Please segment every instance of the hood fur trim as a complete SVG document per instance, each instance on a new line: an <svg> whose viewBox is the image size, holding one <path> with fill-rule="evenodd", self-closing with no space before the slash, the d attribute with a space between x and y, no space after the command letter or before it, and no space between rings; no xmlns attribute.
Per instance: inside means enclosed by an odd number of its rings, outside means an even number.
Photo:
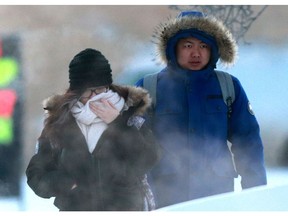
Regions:
<svg viewBox="0 0 288 216"><path fill-rule="evenodd" d="M128 106L129 107L133 106L137 108L133 115L144 115L144 114L151 105L152 101L148 92L148 91L143 88L139 87L129 86L121 86L122 90L127 92L127 98L125 98L125 102ZM49 97L42 102L43 107L47 115L53 115L54 111L60 107L63 102L64 95L54 95L50 97Z"/></svg>
<svg viewBox="0 0 288 216"><path fill-rule="evenodd" d="M238 48L236 42L231 33L224 25L221 21L211 16L199 17L183 16L185 17L180 17L168 19L167 23L162 23L155 29L153 37L155 38L155 42L157 46L157 56L160 62L167 64L168 62L166 55L166 51L168 40L173 36L177 34L180 30L193 29L197 29L201 31L205 32L215 38L218 46L220 59L221 63L227 66L234 64L236 60L237 52Z"/></svg>
<svg viewBox="0 0 288 216"><path fill-rule="evenodd" d="M141 87L130 86L126 86L126 88L128 91L128 96L126 100L126 104L130 107L131 106L139 107L138 108L134 114L135 115L144 115L144 114L151 105L152 104L152 100L147 90Z"/></svg>

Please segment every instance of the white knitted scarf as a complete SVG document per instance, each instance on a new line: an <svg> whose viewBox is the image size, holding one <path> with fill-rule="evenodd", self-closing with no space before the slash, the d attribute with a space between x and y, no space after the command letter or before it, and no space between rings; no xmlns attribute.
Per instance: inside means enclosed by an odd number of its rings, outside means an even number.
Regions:
<svg viewBox="0 0 288 216"><path fill-rule="evenodd" d="M79 101L73 106L71 110L72 114L75 118L77 123L81 130L86 140L90 153L92 153L95 148L100 137L104 131L107 127L107 124L100 118L94 113L90 110L89 105L89 103L94 103L98 105L101 105L100 99L106 99L112 103L116 107L118 111L121 111L124 106L125 102L123 98L118 95L119 94L110 90L106 93L103 93L96 95L90 99L89 99L85 105Z"/></svg>

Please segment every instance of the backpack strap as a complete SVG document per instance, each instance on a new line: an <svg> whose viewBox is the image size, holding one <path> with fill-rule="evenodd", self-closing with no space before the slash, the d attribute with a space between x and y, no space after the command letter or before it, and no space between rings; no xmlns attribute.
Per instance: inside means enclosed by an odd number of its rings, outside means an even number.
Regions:
<svg viewBox="0 0 288 216"><path fill-rule="evenodd" d="M156 99L157 101L156 95L157 83L157 79L158 71L157 73L149 74L145 76L144 75L143 84L143 88L144 88L149 91L150 96L152 99L152 107L154 110L156 103Z"/></svg>
<svg viewBox="0 0 288 216"><path fill-rule="evenodd" d="M218 80L219 81L223 97L223 99L225 103L228 107L228 117L230 117L232 112L232 103L234 102L235 98L234 84L233 83L232 77L229 73L222 71L215 70ZM157 73L149 74L145 76L144 75L143 84L143 88L145 88L149 93L152 99L152 108L155 108L157 98L156 97L157 80L158 72Z"/></svg>
<svg viewBox="0 0 288 216"><path fill-rule="evenodd" d="M233 83L232 77L229 73L215 70L218 80L219 81L223 97L223 99L225 103L228 107L228 118L230 118L232 111L232 103L234 102L235 98L234 84Z"/></svg>

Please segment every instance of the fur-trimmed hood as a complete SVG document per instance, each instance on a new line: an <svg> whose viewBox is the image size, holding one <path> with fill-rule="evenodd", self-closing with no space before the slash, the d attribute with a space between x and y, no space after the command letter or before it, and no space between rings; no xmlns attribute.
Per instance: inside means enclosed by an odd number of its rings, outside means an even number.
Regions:
<svg viewBox="0 0 288 216"><path fill-rule="evenodd" d="M122 87L128 92L128 95L126 99L125 97L125 101L129 108L130 107L132 106L137 107L137 108L134 114L135 115L144 115L147 110L151 105L152 104L152 100L147 90L141 87L128 86L124 86L126 87Z"/></svg>
<svg viewBox="0 0 288 216"><path fill-rule="evenodd" d="M230 31L226 28L222 22L214 17L210 16L203 15L199 16L200 12L196 12L198 15L186 15L189 13L196 13L194 12L182 12L178 17L169 19L167 22L163 23L156 27L154 34L155 42L157 46L157 54L161 62L167 64L170 59L167 56L167 50L175 47L175 43L168 45L173 47L171 48L167 47L169 40L177 35L182 33L183 31L194 30L206 33L208 35L213 37L217 44L218 50L219 59L224 65L228 66L234 63L236 59L237 51L237 44Z"/></svg>
<svg viewBox="0 0 288 216"><path fill-rule="evenodd" d="M132 115L144 115L144 114L151 104L152 101L148 92L148 91L140 87L128 86L117 86L122 90L120 91L125 93L126 97L124 97L126 105L129 107L136 107L135 111ZM45 110L47 115L50 116L54 115L57 109L63 105L64 95L61 95L57 94L59 95L54 95L49 97L43 101L42 105Z"/></svg>

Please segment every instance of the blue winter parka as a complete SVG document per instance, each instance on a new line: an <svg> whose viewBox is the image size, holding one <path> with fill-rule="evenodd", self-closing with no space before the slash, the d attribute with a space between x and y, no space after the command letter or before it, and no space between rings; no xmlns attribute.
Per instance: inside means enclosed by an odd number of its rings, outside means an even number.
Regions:
<svg viewBox="0 0 288 216"><path fill-rule="evenodd" d="M232 114L230 118L227 117L228 108L223 99L220 85L213 67L209 67L199 71L191 71L182 69L178 67L174 67L170 65L165 68L158 74L157 83L157 104L150 117L151 126L157 139L164 149L165 153L161 161L152 169L151 176L153 176L150 181L153 189L153 180L173 176L179 179L170 186L175 188L175 202L179 202L213 194L231 191L234 189L234 179L241 175L241 184L243 189L259 185L266 184L266 173L264 165L263 150L263 145L260 136L260 129L246 94L238 79L233 76L233 82L235 90L235 100L232 105ZM137 85L143 86L143 79L138 81Z"/></svg>

